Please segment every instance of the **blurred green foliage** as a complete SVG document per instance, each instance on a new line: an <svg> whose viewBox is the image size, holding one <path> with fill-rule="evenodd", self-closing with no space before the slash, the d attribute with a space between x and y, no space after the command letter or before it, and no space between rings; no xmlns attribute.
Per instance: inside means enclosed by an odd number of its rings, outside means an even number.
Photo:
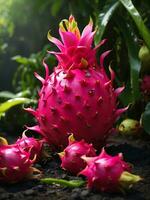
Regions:
<svg viewBox="0 0 150 200"><path fill-rule="evenodd" d="M5 41L7 37L12 37L12 36L14 32L14 23L11 21L10 16L10 9L12 5L13 1L14 0L7 0L9 1L1 0L0 3L0 53L4 51L7 47L7 43L3 42Z"/></svg>
<svg viewBox="0 0 150 200"><path fill-rule="evenodd" d="M37 53L31 54L29 58L18 55L12 58L12 59L16 61L19 65L14 75L13 82L13 86L17 89L15 89L17 92L27 90L29 91L29 97L36 98L37 98L37 90L39 90L41 86L40 82L34 77L34 72L38 72L39 73L44 77L45 73L44 68L42 64L43 59L43 57L48 64L52 72L53 67L56 66L56 59L52 56L47 54L47 51L49 48L47 44L43 49L43 50Z"/></svg>

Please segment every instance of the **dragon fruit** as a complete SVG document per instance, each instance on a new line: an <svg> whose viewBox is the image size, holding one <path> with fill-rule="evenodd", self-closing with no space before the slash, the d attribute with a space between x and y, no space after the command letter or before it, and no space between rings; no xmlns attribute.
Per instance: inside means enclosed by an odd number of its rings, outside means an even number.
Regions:
<svg viewBox="0 0 150 200"><path fill-rule="evenodd" d="M141 90L145 96L150 97L150 75L145 75L142 80L141 85Z"/></svg>
<svg viewBox="0 0 150 200"><path fill-rule="evenodd" d="M98 148L105 143L106 138L109 136L113 125L116 120L127 108L117 109L117 98L123 89L123 86L115 90L112 84L115 76L114 72L110 69L111 79L109 79L104 69L104 58L108 55L110 51L104 52L100 57L100 66L96 60L96 52L97 48L104 44L106 40L101 41L99 45L92 49L92 44L95 31L91 31L93 26L92 21L86 26L81 35L76 22L73 16L70 16L69 20L63 20L60 24L59 32L62 42L48 34L48 39L59 48L60 52L49 52L55 55L58 61L58 65L54 70L54 71L50 76L47 64L43 62L46 71L46 75L45 79L35 73L35 76L41 81L43 86L39 93L38 109L34 110L29 107L28 111L35 116L38 123L39 124L33 127L28 127L28 129L39 132L51 146L58 148L63 148L67 146L68 133L73 133L76 140L84 139L86 142L91 143Z"/></svg>
<svg viewBox="0 0 150 200"><path fill-rule="evenodd" d="M137 175L134 175L130 173L131 169L131 166L123 160L123 157L121 153L116 156L111 156L106 153L104 149L102 149L102 151L99 156L93 157L88 157L84 156L81 158L87 162L87 164L86 168L82 170L79 174L86 176L88 180L88 185L87 183L88 188L90 188L94 189L98 191L103 191L112 192L129 188L135 183L141 180L141 177Z"/></svg>
<svg viewBox="0 0 150 200"><path fill-rule="evenodd" d="M73 174L77 175L81 170L85 168L86 164L86 162L81 158L84 154L85 155L89 157L96 156L95 150L92 145L93 144L88 144L83 140L79 141L79 142L74 139L73 135L70 135L68 139L69 141L69 145L65 148L63 152L59 153L59 155L61 159L62 163L61 162L61 167L66 170Z"/></svg>
<svg viewBox="0 0 150 200"><path fill-rule="evenodd" d="M30 153L25 151L17 145L2 145L4 146L0 146L0 182L14 183L17 182L21 181L25 179L33 177L34 172L40 173L40 171L35 168L32 167L32 166L36 159L36 154L32 160L30 158Z"/></svg>
<svg viewBox="0 0 150 200"><path fill-rule="evenodd" d="M150 52L149 48L146 48L148 47L144 44L143 44L140 49L139 52L139 54L138 55L141 62L141 73L142 75L148 73L150 73Z"/></svg>
<svg viewBox="0 0 150 200"><path fill-rule="evenodd" d="M134 119L126 118L128 119L123 120L118 127L118 129L119 133L123 135L124 136L135 136L133 137L140 136L142 133L142 128L140 122Z"/></svg>
<svg viewBox="0 0 150 200"><path fill-rule="evenodd" d="M30 159L34 158L34 157L36 154L38 159L39 158L42 152L42 150L43 142L45 141L36 139L33 137L27 137L25 134L25 130L22 135L22 138L20 138L14 143L16 144L25 151L30 152Z"/></svg>

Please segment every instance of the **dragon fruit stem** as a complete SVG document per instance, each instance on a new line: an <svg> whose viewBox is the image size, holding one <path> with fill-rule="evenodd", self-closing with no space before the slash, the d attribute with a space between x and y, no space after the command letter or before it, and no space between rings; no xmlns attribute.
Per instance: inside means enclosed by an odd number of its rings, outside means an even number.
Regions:
<svg viewBox="0 0 150 200"><path fill-rule="evenodd" d="M127 189L131 188L134 184L139 182L139 181L143 180L139 175L135 175L127 171L124 171L121 175L119 179L119 183L121 187L121 188L126 189Z"/></svg>

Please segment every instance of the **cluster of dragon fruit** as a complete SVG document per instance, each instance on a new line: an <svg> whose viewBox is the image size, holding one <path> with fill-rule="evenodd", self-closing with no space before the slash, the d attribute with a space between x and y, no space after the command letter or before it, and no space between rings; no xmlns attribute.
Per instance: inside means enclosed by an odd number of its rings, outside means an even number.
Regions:
<svg viewBox="0 0 150 200"><path fill-rule="evenodd" d="M113 85L113 81L115 77L114 71L109 67L110 75L108 76L105 71L104 62L105 57L109 55L110 51L107 51L101 54L99 61L96 60L97 49L101 46L105 44L106 40L103 40L98 46L93 47L93 40L95 33L92 21L86 26L81 35L76 21L73 16L69 16L69 20L64 20L60 23L59 32L61 41L48 34L48 39L58 47L59 52L48 52L55 55L58 61L58 65L54 68L54 72L50 75L47 64L43 61L46 73L45 78L35 73L36 78L40 80L42 84L42 88L39 92L39 97L37 109L27 108L26 110L34 116L37 122L36 126L26 128L40 134L41 139L36 139L33 137L27 137L24 131L22 137L13 144L8 144L6 139L0 137L0 181L9 183L13 183L31 178L35 178L42 174L39 170L34 168L34 164L41 158L44 144L46 142L53 151L62 151L59 155L61 162L61 168L74 175L86 177L87 183L87 187L99 191L116 191L131 187L135 183L141 180L140 176L131 173L132 169L131 164L124 161L122 153L114 156L108 155L104 147L109 136L113 131L113 125L119 117L128 108L117 108L118 104L118 95L123 91L124 87L115 89ZM145 77L145 85L147 81ZM96 152L100 152L99 156Z"/></svg>

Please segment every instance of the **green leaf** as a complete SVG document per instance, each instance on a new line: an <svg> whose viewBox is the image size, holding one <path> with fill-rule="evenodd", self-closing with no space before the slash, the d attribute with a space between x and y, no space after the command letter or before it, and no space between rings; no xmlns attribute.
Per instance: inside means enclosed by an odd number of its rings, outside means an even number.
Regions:
<svg viewBox="0 0 150 200"><path fill-rule="evenodd" d="M138 29L141 36L145 42L145 43L150 50L150 33L148 29L145 25L143 20L138 11L133 4L131 0L119 0L122 4L127 10L129 14L130 14L136 25Z"/></svg>
<svg viewBox="0 0 150 200"><path fill-rule="evenodd" d="M3 91L1 92L0 93L0 98L4 98L11 99L16 97L16 95L15 94L8 91Z"/></svg>
<svg viewBox="0 0 150 200"><path fill-rule="evenodd" d="M125 86L125 87L124 91L120 94L119 98L121 102L122 102L124 106L128 106L132 101L133 103L133 95L132 94L130 82L128 81Z"/></svg>
<svg viewBox="0 0 150 200"><path fill-rule="evenodd" d="M15 98L22 97L27 97L30 93L30 92L27 88L27 90L22 91L16 94Z"/></svg>
<svg viewBox="0 0 150 200"><path fill-rule="evenodd" d="M142 116L142 124L145 131L150 134L150 102L146 105L145 110Z"/></svg>
<svg viewBox="0 0 150 200"><path fill-rule="evenodd" d="M27 98L13 98L15 99L11 99L1 104L0 105L0 117L8 110L14 106L21 104L28 103L32 101L33 100L31 100Z"/></svg>
<svg viewBox="0 0 150 200"><path fill-rule="evenodd" d="M23 57L18 55L13 57L12 56L12 60L14 60L19 63L22 64L26 65L26 63L27 65L29 61L28 60L26 57Z"/></svg>
<svg viewBox="0 0 150 200"><path fill-rule="evenodd" d="M62 179L52 178L44 178L40 180L42 183L51 184L58 184L64 186L70 187L71 188L82 187L85 183L85 181L81 180L70 180L70 181Z"/></svg>
<svg viewBox="0 0 150 200"><path fill-rule="evenodd" d="M139 51L137 43L134 40L134 36L133 31L130 25L126 23L126 21L121 18L120 19L120 23L118 24L122 33L127 46L128 51L128 55L130 67L130 90L132 91L128 91L129 95L131 92L132 100L133 104L136 101L140 98L139 81L139 74L141 65L140 61L138 57L138 51ZM128 103L130 103L129 101Z"/></svg>
<svg viewBox="0 0 150 200"><path fill-rule="evenodd" d="M110 2L105 4L104 8L103 9L99 15L97 21L97 28L98 26L95 38L95 44L97 44L101 41L106 28L109 21L117 8L119 4L119 2L117 1L112 1Z"/></svg>
<svg viewBox="0 0 150 200"><path fill-rule="evenodd" d="M62 0L57 0L56 2L55 0L51 7L51 14L54 16L56 16L60 10L63 2Z"/></svg>
<svg viewBox="0 0 150 200"><path fill-rule="evenodd" d="M29 90L24 90L26 91L22 91L16 94L12 93L8 91L4 91L0 92L0 98L12 99L20 97L24 97L30 94Z"/></svg>

